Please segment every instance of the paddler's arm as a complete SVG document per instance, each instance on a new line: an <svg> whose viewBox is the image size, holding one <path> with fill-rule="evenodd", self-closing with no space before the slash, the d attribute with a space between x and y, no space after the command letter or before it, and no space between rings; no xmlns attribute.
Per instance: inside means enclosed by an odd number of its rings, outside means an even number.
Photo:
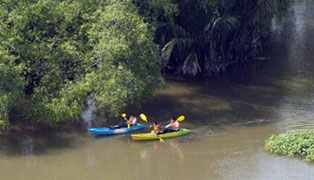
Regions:
<svg viewBox="0 0 314 180"><path fill-rule="evenodd" d="M171 123L167 125L166 124L165 128L169 128L171 125Z"/></svg>
<svg viewBox="0 0 314 180"><path fill-rule="evenodd" d="M123 119L126 120L127 124L129 124L129 120L126 118Z"/></svg>

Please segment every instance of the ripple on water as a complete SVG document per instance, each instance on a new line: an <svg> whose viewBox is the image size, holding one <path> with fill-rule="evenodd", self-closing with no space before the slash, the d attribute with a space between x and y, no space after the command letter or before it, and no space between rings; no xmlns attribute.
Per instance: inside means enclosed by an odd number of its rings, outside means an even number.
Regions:
<svg viewBox="0 0 314 180"><path fill-rule="evenodd" d="M285 128L287 130L313 130L314 128L314 112L301 110L296 110L292 111L286 111L282 113L282 117L283 121L281 123Z"/></svg>

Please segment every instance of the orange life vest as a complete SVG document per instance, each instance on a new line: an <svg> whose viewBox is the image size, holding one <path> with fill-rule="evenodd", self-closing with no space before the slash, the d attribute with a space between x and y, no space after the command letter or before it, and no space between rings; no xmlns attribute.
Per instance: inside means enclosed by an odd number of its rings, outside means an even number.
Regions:
<svg viewBox="0 0 314 180"><path fill-rule="evenodd" d="M160 125L159 124L157 125L153 124L155 125L153 125L154 133L159 133L161 131L159 129Z"/></svg>
<svg viewBox="0 0 314 180"><path fill-rule="evenodd" d="M173 130L177 130L180 129L180 125L179 122L176 121L172 123L172 128Z"/></svg>

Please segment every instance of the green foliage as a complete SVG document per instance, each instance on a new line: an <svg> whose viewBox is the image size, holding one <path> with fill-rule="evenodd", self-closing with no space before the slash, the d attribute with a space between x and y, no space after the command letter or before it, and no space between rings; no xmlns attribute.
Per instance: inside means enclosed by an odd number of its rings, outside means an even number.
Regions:
<svg viewBox="0 0 314 180"><path fill-rule="evenodd" d="M93 85L93 96L98 98L102 97L108 100L108 104L100 103L101 107L105 106L110 108L111 111L117 112L127 105L127 103L138 104L144 101L143 97L149 97L159 85L162 81L159 68L157 62L159 61L157 47L153 42L153 33L148 30L148 24L144 23L142 18L137 15L137 8L127 2L119 4L114 4L107 7L104 10L96 12L96 15L98 23L94 24L89 32L92 40L97 41L94 47L93 52L94 65L98 67L97 71L91 71L84 80L91 83L96 73L103 82L109 88L103 92L103 85L99 84Z"/></svg>
<svg viewBox="0 0 314 180"><path fill-rule="evenodd" d="M174 16L178 14L177 4L172 1L174 0L132 0L132 3L139 7L139 12L145 19L145 21L149 22L151 26L156 26L161 25L159 24L168 20L172 21Z"/></svg>
<svg viewBox="0 0 314 180"><path fill-rule="evenodd" d="M19 100L23 98L23 79L19 77L19 75L22 71L22 70L21 66L14 66L12 63L12 56L8 55L7 50L0 45L0 119L3 123L8 124L9 112L10 108L12 107L14 103L18 103L21 101Z"/></svg>
<svg viewBox="0 0 314 180"><path fill-rule="evenodd" d="M103 0L80 1L66 0L36 0L32 1L26 0L16 1L4 0L0 7L0 74L0 119L8 120L8 114L13 110L23 111L24 117L32 121L41 121L56 122L78 117L86 106L87 99L93 99L100 108L104 108L113 115L117 115L129 105L141 105L158 88L164 83L159 70L158 46L153 43L154 35L149 26L138 13L138 9L131 1ZM26 102L29 108L16 108L17 99Z"/></svg>
<svg viewBox="0 0 314 180"><path fill-rule="evenodd" d="M242 63L256 59L261 49L261 43L264 38L268 36L271 19L274 14L283 6L287 6L288 0L266 0L258 1L236 0L227 1L215 0L197 0L193 1L185 0L175 0L174 2L177 6L178 12L174 14L172 18L168 18L168 20L163 19L159 21L159 25L157 29L156 40L162 48L163 66L166 70L170 68L174 69L180 73L193 75L200 74L210 75L225 71L231 64Z"/></svg>
<svg viewBox="0 0 314 180"><path fill-rule="evenodd" d="M285 134L281 134L277 136L271 136L265 143L265 150L266 150L272 153L276 153L282 155L294 156L298 156L305 157L308 162L314 162L314 131L311 131L307 130L305 131L291 131Z"/></svg>
<svg viewBox="0 0 314 180"><path fill-rule="evenodd" d="M16 104L20 104L24 97L23 94L23 82L21 78L20 79L19 74L21 71L21 67L19 66L13 66L11 61L11 57L8 55L6 50L1 47L1 44L0 47L0 135L4 131L8 129L10 124L9 121L9 115L10 109Z"/></svg>

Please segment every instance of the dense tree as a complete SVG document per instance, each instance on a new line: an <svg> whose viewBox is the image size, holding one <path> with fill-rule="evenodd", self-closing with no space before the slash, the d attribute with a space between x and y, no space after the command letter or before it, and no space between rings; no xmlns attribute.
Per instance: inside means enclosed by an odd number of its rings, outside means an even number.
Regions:
<svg viewBox="0 0 314 180"><path fill-rule="evenodd" d="M138 8L128 1L116 1L112 0L96 1L76 1L68 0L60 1L50 0L18 1L6 0L2 2L0 18L1 23L0 42L1 57L0 62L0 92L4 92L1 96L1 119L7 120L8 114L12 109L10 105L18 98L30 107L24 114L26 119L35 118L36 120L57 121L75 118L80 115L86 104L87 99L92 99L97 103L99 108L106 108L111 114L115 115L131 104L136 105L144 102L162 83L162 79L158 65L158 48L153 42L153 32L149 30L148 25L138 13Z"/></svg>
<svg viewBox="0 0 314 180"><path fill-rule="evenodd" d="M19 103L21 98L22 100L23 98L23 80L19 75L22 71L21 66L13 66L10 60L13 58L9 56L4 49L0 49L0 75L1 73L0 80L0 120L5 121L3 120L7 121L9 117L8 113L10 109L14 104L15 103ZM2 121L0 124L0 130L1 128Z"/></svg>

